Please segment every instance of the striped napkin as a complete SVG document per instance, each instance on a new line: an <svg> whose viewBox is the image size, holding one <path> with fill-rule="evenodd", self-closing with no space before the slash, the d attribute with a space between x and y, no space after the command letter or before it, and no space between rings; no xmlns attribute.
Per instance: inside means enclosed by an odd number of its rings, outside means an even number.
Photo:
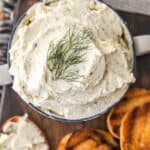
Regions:
<svg viewBox="0 0 150 150"><path fill-rule="evenodd" d="M15 20L15 16L17 16L16 14L17 12L20 0L0 0L0 65L3 64L5 64L7 60L7 48L11 33L13 25ZM2 87L0 87L0 98L1 100L2 88Z"/></svg>

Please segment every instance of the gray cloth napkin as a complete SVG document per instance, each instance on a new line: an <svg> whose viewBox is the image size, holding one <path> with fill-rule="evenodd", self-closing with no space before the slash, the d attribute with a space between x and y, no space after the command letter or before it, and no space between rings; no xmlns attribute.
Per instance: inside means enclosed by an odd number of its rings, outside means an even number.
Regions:
<svg viewBox="0 0 150 150"><path fill-rule="evenodd" d="M0 65L3 64L5 64L7 60L7 48L11 33L12 29L16 14L17 11L15 11L19 8L17 8L19 4L20 0L0 0ZM2 87L0 87L0 98L1 100L2 88Z"/></svg>
<svg viewBox="0 0 150 150"><path fill-rule="evenodd" d="M17 6L18 2L17 0L1 0L0 3L0 64L6 63L6 59L7 51L6 53L7 47L7 46L11 33L12 27L14 22L16 6Z"/></svg>

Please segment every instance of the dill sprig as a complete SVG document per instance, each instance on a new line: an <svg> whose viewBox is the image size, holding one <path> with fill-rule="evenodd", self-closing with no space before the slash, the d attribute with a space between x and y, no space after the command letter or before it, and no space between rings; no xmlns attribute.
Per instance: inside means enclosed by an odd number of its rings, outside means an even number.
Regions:
<svg viewBox="0 0 150 150"><path fill-rule="evenodd" d="M76 65L83 62L84 61L83 58L84 53L83 52L89 48L89 44L91 37L91 33L88 29L84 28L81 30L76 30L74 26L73 28L68 30L63 38L60 40L59 40L55 45L53 41L51 42L48 50L47 59L47 66L49 70L50 71L52 72L52 76L53 80L62 79L69 81L76 81L79 77L78 72L79 71L75 69L71 69L73 65Z"/></svg>

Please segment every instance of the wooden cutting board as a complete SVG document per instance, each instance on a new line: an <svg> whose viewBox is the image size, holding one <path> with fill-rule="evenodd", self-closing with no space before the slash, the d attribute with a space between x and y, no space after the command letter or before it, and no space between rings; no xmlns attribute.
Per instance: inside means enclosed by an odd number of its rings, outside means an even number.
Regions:
<svg viewBox="0 0 150 150"><path fill-rule="evenodd" d="M56 150L56 145L57 147L58 142L61 138L63 136L67 133L83 127L100 128L107 129L105 120L107 113L102 116L96 119L89 121L85 122L73 123L66 123L60 122L45 118L38 113L34 111L25 104L17 94L11 89L11 85L9 86L4 87L3 93L3 97L1 102L0 111L0 125L7 119L12 116L17 114L21 114L22 115L27 112L32 120L36 122L39 127L43 130L46 135L52 150ZM118 12L124 18L127 23L132 35L145 34L150 34L150 17L148 17L140 15L136 15ZM134 86L149 88L150 88L150 55L145 55L147 56L138 57L137 60L137 66L136 75L137 81L135 85ZM20 7L20 15L31 5L37 0L22 0L22 3Z"/></svg>

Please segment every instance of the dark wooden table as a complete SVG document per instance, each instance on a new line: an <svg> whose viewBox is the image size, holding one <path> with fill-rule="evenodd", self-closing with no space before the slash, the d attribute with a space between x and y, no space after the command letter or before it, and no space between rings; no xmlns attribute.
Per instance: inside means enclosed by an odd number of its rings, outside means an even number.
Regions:
<svg viewBox="0 0 150 150"><path fill-rule="evenodd" d="M106 125L105 118L107 114L104 115L96 119L90 121L77 123L66 123L60 122L45 118L38 113L34 111L25 104L15 92L11 89L11 85L5 87L3 93L3 98L2 102L3 102L1 109L0 124L2 124L5 120L14 115L19 114L23 114L27 112L32 120L36 122L46 135L52 150L55 150L59 140L63 136L67 133L80 128L85 127L100 128L107 129ZM144 34L150 34L150 17L141 15L131 14L120 12L118 13L123 17L127 24L133 36L135 35ZM137 69L135 74L136 74L137 81L134 86L149 88L150 88L150 55L146 55L137 58ZM22 0L22 3L20 9L20 15L31 5L37 0Z"/></svg>

